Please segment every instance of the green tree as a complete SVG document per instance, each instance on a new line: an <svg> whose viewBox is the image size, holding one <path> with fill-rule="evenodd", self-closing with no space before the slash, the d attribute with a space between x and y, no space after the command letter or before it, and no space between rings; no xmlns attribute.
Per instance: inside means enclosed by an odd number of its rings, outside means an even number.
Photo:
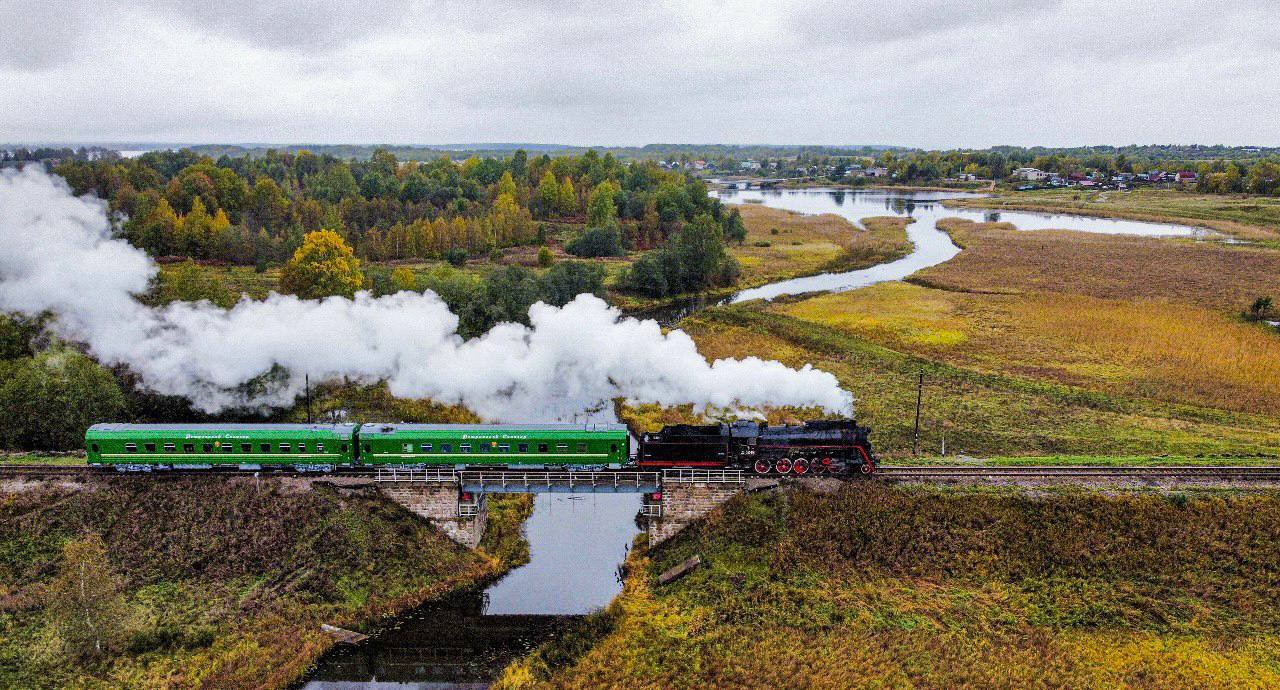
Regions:
<svg viewBox="0 0 1280 690"><path fill-rule="evenodd" d="M68 450L82 447L86 428L94 423L118 418L125 413L125 398L112 374L79 352L66 349L51 349L31 357L0 362L0 414L8 421L0 427L0 446L17 449Z"/></svg>
<svg viewBox="0 0 1280 690"><path fill-rule="evenodd" d="M612 182L604 181L594 187L589 196L587 211L587 226L592 227L603 227L617 220L617 211L614 201L614 197L618 190Z"/></svg>
<svg viewBox="0 0 1280 690"><path fill-rule="evenodd" d="M508 195L513 199L519 199L519 191L516 183L510 171L505 171L497 184L495 199L504 195Z"/></svg>
<svg viewBox="0 0 1280 690"><path fill-rule="evenodd" d="M560 192L560 186L552 172L548 169L542 176L535 192L533 201L534 211L539 218L547 218L556 214Z"/></svg>
<svg viewBox="0 0 1280 690"><path fill-rule="evenodd" d="M288 218L289 203L283 192L275 182L267 177L260 177L249 194L245 216L245 222L251 227L264 229L273 232L283 228Z"/></svg>
<svg viewBox="0 0 1280 690"><path fill-rule="evenodd" d="M118 650L125 640L128 610L123 593L123 579L112 572L105 543L97 533L90 533L81 538L63 544L61 569L46 591L48 614L69 657L78 660L94 660Z"/></svg>
<svg viewBox="0 0 1280 690"><path fill-rule="evenodd" d="M554 265L540 277L542 300L556 306L562 306L580 294L587 293L602 296L605 271L603 266L597 263L574 261L566 261Z"/></svg>
<svg viewBox="0 0 1280 690"><path fill-rule="evenodd" d="M312 197L335 204L347 198L357 198L360 194L360 189L348 165L344 163L336 163L318 174L308 178L306 182L307 191Z"/></svg>
<svg viewBox="0 0 1280 690"><path fill-rule="evenodd" d="M724 235L728 240L736 242L740 245L744 243L747 236L747 230L738 209L734 208L730 212L725 221Z"/></svg>
<svg viewBox="0 0 1280 690"><path fill-rule="evenodd" d="M543 246L539 248L537 255L537 262L540 267L547 268L553 265L555 261L554 255L548 246Z"/></svg>
<svg viewBox="0 0 1280 690"><path fill-rule="evenodd" d="M360 263L341 236L330 230L321 230L306 234L301 245L283 269L280 278L280 289L306 299L314 299L334 295L350 297L363 286L364 279L360 267Z"/></svg>

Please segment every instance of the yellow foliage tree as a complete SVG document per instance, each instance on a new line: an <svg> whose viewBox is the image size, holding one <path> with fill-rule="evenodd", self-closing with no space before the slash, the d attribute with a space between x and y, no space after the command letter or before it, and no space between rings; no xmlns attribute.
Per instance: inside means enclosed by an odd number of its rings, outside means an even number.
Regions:
<svg viewBox="0 0 1280 690"><path fill-rule="evenodd" d="M330 230L322 230L306 234L301 245L281 272L280 285L282 290L306 299L314 299L332 295L352 296L362 287L364 279L359 263L351 248L338 233Z"/></svg>
<svg viewBox="0 0 1280 690"><path fill-rule="evenodd" d="M416 277L411 269L402 266L397 268L392 272L391 277L392 285L396 291L417 291L418 287Z"/></svg>

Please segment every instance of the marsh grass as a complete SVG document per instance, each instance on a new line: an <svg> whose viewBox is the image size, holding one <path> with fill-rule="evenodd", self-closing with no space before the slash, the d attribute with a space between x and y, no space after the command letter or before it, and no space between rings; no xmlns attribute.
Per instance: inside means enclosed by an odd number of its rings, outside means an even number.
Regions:
<svg viewBox="0 0 1280 690"><path fill-rule="evenodd" d="M889 216L862 219L860 227L835 214L810 215L757 205L737 205L747 229L747 238L742 246L733 245L729 249L743 267L742 287L834 270L852 270L899 258L912 250L904 229L911 219Z"/></svg>
<svg viewBox="0 0 1280 690"><path fill-rule="evenodd" d="M1162 688L1266 687L1279 682L1280 607L1273 596L1277 577L1272 565L1280 556L1280 500L1273 495L1109 496L1076 492L1033 497L1016 492L960 492L853 485L827 496L801 491L738 497L652 554L637 556L638 573L611 608L617 612L612 631L571 665L544 676L526 676L505 688L900 687L939 688L1111 687ZM696 552L706 565L675 584L657 588L653 576Z"/></svg>
<svg viewBox="0 0 1280 690"><path fill-rule="evenodd" d="M0 686L29 688L104 687L273 688L292 684L333 642L318 629L321 622L356 629L499 571L498 562L460 547L404 509L373 492L291 488L285 481L103 478L91 490L48 489L0 495ZM45 606L44 589L61 567L61 545L86 533L99 533L105 540L112 570L123 579L130 623L125 648L93 664L70 662L57 653L56 625Z"/></svg>

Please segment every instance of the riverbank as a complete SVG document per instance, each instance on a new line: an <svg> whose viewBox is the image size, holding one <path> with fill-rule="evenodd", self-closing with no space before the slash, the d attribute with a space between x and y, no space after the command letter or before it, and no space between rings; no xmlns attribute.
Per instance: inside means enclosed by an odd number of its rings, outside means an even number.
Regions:
<svg viewBox="0 0 1280 690"><path fill-rule="evenodd" d="M0 686L32 688L79 686L105 687L284 688L298 679L335 641L319 629L322 622L360 631L427 601L500 574L520 558L519 508L484 546L494 555L468 551L372 489L344 489L312 483L305 487L280 479L169 479L139 483L137 478L97 478L78 484L29 488L2 496L0 514ZM85 595L71 596L66 588L82 565L95 584ZM90 617L91 637L68 609Z"/></svg>
<svg viewBox="0 0 1280 690"><path fill-rule="evenodd" d="M1249 241L1280 248L1280 199L1268 197L1205 195L1173 190L1145 190L1090 192L1073 189L1026 192L1005 192L981 198L951 199L944 201L944 205L951 208L1014 210L1048 213L1061 213L1103 218L1116 218L1148 222L1181 223L1209 229Z"/></svg>
<svg viewBox="0 0 1280 690"><path fill-rule="evenodd" d="M498 688L514 688L889 687L1036 687L1051 677L1055 687L1260 688L1280 682L1276 667L1280 620L1271 565L1280 557L1280 498L1274 493L1221 492L1107 495L1097 492L900 488L854 483L827 494L798 489L738 497L657 550L633 556L627 588L595 625L561 648L554 645L509 669ZM674 584L657 585L655 575L696 554L704 565Z"/></svg>

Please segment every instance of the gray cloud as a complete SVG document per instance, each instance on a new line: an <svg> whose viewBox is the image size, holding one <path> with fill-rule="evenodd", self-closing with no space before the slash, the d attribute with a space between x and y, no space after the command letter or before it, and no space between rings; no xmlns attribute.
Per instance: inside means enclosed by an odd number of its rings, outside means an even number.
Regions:
<svg viewBox="0 0 1280 690"><path fill-rule="evenodd" d="M1099 0L770 2L593 3L589 10L560 0L483 4L451 0L366 0L362 2L197 2L193 0L93 1L52 9L0 0L0 26L10 27L0 45L0 84L21 95L0 121L0 140L78 140L415 142L520 140L612 144L660 141L890 143L925 146L1171 142L1280 144L1280 50L1274 5L1267 1L1118 3Z"/></svg>

